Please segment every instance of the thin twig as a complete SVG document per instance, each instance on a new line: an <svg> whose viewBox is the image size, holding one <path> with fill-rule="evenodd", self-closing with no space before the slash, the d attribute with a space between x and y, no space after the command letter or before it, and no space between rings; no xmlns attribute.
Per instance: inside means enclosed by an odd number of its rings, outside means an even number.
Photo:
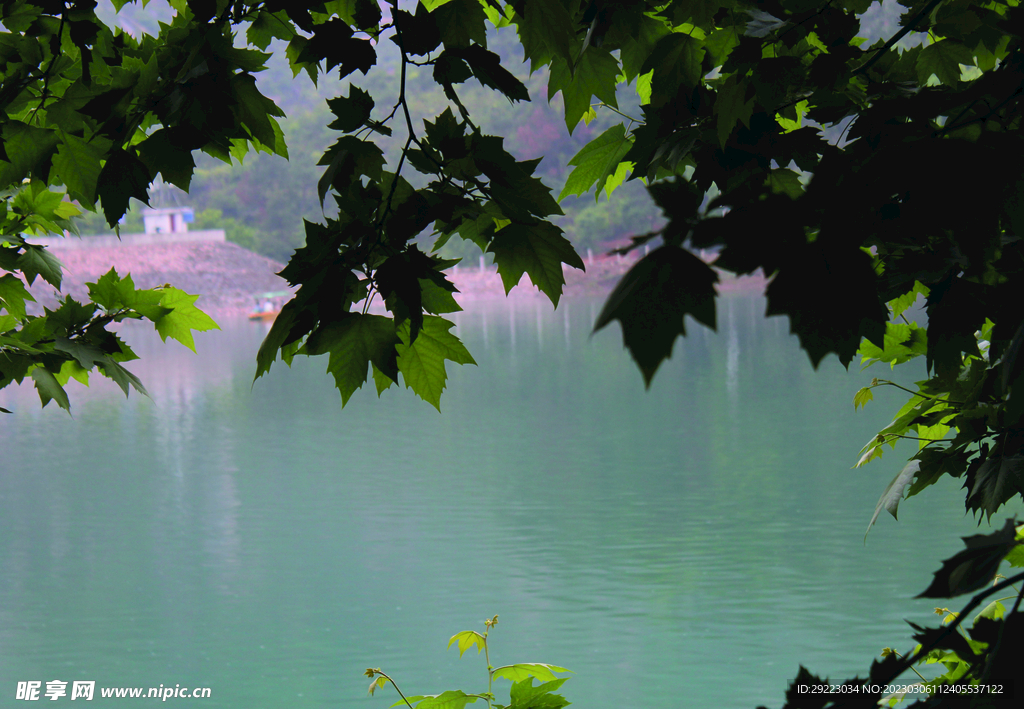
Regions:
<svg viewBox="0 0 1024 709"><path fill-rule="evenodd" d="M989 589L973 597L951 624L945 627L945 631L933 640L930 646L926 647L922 644L920 650L912 656L903 659L884 681L879 682L879 684L888 684L897 678L905 671L928 653L940 642L946 637L954 632L964 618L986 598L995 593L1009 587L1016 582L1024 580L1024 573L1021 573L989 588ZM1017 609L1016 603L1013 610Z"/></svg>
<svg viewBox="0 0 1024 709"><path fill-rule="evenodd" d="M909 23L886 42L883 46L876 50L875 54L862 65L854 71L854 75L866 72L875 63L880 60L885 53L905 36L914 30L919 20L924 16L928 14L944 0L932 0L914 16Z"/></svg>

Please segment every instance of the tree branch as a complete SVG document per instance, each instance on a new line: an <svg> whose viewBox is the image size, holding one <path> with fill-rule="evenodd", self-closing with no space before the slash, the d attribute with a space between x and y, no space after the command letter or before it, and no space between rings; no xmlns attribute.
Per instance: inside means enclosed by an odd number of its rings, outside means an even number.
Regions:
<svg viewBox="0 0 1024 709"><path fill-rule="evenodd" d="M854 75L866 72L875 63L894 45L898 42L905 36L914 30L919 20L924 16L928 14L944 0L932 0L912 18L910 22L892 37L880 48L876 50L875 54L860 67L854 71Z"/></svg>

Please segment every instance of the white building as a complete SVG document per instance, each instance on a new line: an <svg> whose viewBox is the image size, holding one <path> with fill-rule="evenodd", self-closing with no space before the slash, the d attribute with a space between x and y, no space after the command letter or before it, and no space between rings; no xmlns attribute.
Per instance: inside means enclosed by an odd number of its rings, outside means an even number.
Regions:
<svg viewBox="0 0 1024 709"><path fill-rule="evenodd" d="M178 233L184 233L188 231L187 225L194 221L194 210L190 207L169 207L165 208L148 208L141 211L144 224L144 230L146 234Z"/></svg>

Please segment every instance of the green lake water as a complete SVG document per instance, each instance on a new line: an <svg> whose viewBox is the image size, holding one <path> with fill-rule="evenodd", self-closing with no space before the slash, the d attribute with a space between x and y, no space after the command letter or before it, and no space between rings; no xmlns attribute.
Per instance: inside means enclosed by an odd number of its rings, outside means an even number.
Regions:
<svg viewBox="0 0 1024 709"><path fill-rule="evenodd" d="M850 470L859 449L889 419L902 397L880 392L866 410L854 412L852 394L884 369L846 372L832 356L815 373L782 318L765 319L763 298L739 295L720 298L718 334L693 324L647 392L622 345L617 324L590 338L600 301L566 299L556 312L541 299L477 304L458 316L458 331L481 366L452 366L441 414L405 390L360 391L344 410L320 359L281 364L251 389L255 353L267 326L240 321L197 339L198 356L141 328L125 332L143 359L134 366L153 396L125 398L108 382L72 388L73 416L39 403L30 389L0 393L0 404L17 412L0 420L0 706L13 706L18 681L85 680L99 687L209 686L212 695L194 706L242 708L388 707L396 695L367 697L366 667L381 667L410 694L486 690L484 657L445 649L449 636L500 613L491 641L493 664L546 661L575 671L562 691L575 706L599 709L781 706L786 685L801 665L836 680L864 672L883 646L912 648L907 620L933 624L932 602L914 600L944 559L962 548L957 537L979 531L952 479L903 504L898 524L885 513L864 544L864 532L879 495L912 450L900 448L863 469ZM919 369L897 374L907 383L923 374Z"/></svg>

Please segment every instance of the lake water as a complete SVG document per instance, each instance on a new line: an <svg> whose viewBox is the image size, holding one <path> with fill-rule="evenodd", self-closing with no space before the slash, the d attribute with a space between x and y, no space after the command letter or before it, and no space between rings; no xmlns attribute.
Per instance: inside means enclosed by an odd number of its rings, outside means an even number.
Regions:
<svg viewBox="0 0 1024 709"><path fill-rule="evenodd" d="M693 324L647 392L622 346L617 324L589 338L599 301L565 300L556 312L540 299L477 304L458 316L458 331L481 366L452 366L441 414L406 391L359 392L344 410L320 359L280 365L251 389L255 353L266 326L236 321L198 339L199 356L139 328L125 333L144 359L134 366L153 396L125 398L107 382L72 389L73 415L39 405L32 390L3 392L0 404L17 412L0 419L0 704L10 706L18 681L87 680L99 687L209 686L203 707L387 707L397 698L391 689L368 699L365 667L381 667L409 694L486 690L484 657L445 649L450 635L501 614L491 638L492 663L547 662L575 671L562 691L575 706L613 709L778 706L799 664L836 679L864 672L883 646L912 649L907 619L932 624L932 602L910 600L928 585L941 560L962 548L957 536L978 532L954 480L903 504L899 523L884 514L864 545L863 533L881 491L911 452L904 447L863 469L850 470L859 449L888 420L901 397L880 392L866 410L854 413L852 394L881 371L844 371L832 357L815 373L782 318L763 319L764 299L734 294L720 299L719 335Z"/></svg>

